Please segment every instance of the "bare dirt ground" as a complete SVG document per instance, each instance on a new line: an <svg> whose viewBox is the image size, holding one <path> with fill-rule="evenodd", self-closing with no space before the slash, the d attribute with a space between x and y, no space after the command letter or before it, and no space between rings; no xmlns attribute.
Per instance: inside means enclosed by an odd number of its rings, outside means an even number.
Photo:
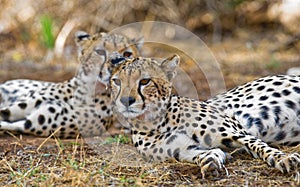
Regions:
<svg viewBox="0 0 300 187"><path fill-rule="evenodd" d="M128 137L115 135L121 131L116 129L100 137L61 140L56 138L40 138L23 135L6 135L0 137L0 186L7 186L201 186L300 186L300 171L288 174L283 174L259 160L251 158L248 154L240 152L232 152L232 157L226 164L229 175L221 173L219 177L210 177L203 179L199 168L192 164L173 161L162 163L147 163L137 154ZM223 33L219 33L222 39L218 42L212 40L213 36L210 26L198 28L188 27L206 43L220 64L227 89L255 79L259 77L276 74L284 74L288 68L300 66L300 58L299 54L300 44L297 38L292 44L285 45L297 34L285 33L281 25L265 23L255 23L247 26L237 26L231 29L225 28ZM48 50L42 50L39 43L32 38L32 40L20 40L20 34L25 25L21 25L17 29L13 29L9 32L0 34L1 45L0 50L0 78L1 82L12 79L23 78L57 82L68 79L76 73L76 51L72 42L68 43L69 50L68 57L62 58L51 58L52 52ZM212 96L205 74L193 71L193 67L187 59L183 58L182 68L188 73L193 82L198 93L199 99L204 100ZM153 17L153 13L144 15L145 10L137 8L136 17L143 15L141 19ZM296 147L279 147L286 152L300 152L300 146ZM113 24L121 24L132 20L127 15L122 22ZM197 17L190 14L191 18L187 23L191 23ZM87 28L92 26L88 24L81 27ZM165 20L176 22L176 20L170 20L162 16ZM163 6L175 6L171 3ZM92 12L97 16L97 12ZM161 18L157 12L157 17ZM73 37L69 37L70 42Z"/></svg>

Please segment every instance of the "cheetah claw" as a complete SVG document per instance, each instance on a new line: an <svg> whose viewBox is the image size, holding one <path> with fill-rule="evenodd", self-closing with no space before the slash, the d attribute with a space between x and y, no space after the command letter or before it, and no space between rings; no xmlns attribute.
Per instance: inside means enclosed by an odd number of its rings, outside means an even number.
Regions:
<svg viewBox="0 0 300 187"><path fill-rule="evenodd" d="M203 158L198 157L198 160L196 160L197 165L200 166L201 170L202 178L204 178L208 175L210 175L218 177L220 176L220 172L224 170L225 170L226 174L227 177L228 175L228 171L224 164L226 157L225 153L221 151L222 152L216 152L213 154L208 155Z"/></svg>
<svg viewBox="0 0 300 187"><path fill-rule="evenodd" d="M277 161L275 165L275 168L279 169L282 173L288 173L292 171L293 170L297 169L300 164L300 155L297 153L292 153L294 154L289 154L284 156Z"/></svg>
<svg viewBox="0 0 300 187"><path fill-rule="evenodd" d="M218 177L220 176L220 172L223 170L225 170L226 174L227 177L228 175L228 171L224 164L217 162L216 161L211 159L208 159L204 162L202 162L200 163L201 171L202 178L204 179L206 176L212 174L210 175Z"/></svg>

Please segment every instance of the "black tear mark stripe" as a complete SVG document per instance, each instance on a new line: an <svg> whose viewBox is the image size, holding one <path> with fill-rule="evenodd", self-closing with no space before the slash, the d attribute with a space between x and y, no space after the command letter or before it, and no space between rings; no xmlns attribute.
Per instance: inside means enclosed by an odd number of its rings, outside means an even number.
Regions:
<svg viewBox="0 0 300 187"><path fill-rule="evenodd" d="M140 96L142 100L143 104L143 109L146 107L145 102L145 98L142 93L141 90L141 85L139 85L138 88L138 93Z"/></svg>

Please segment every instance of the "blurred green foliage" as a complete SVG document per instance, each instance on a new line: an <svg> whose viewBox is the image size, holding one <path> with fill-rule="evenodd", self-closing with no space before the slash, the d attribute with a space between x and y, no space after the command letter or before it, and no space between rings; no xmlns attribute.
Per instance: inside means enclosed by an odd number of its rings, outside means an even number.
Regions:
<svg viewBox="0 0 300 187"><path fill-rule="evenodd" d="M119 143L124 144L128 144L131 140L131 138L125 135L119 134L119 135L112 137L108 137L105 142L105 144Z"/></svg>
<svg viewBox="0 0 300 187"><path fill-rule="evenodd" d="M231 0L227 3L230 8L234 9L235 8L244 2L246 0Z"/></svg>
<svg viewBox="0 0 300 187"><path fill-rule="evenodd" d="M278 60L273 56L272 56L269 62L265 64L265 68L269 70L274 71L280 68L281 66L281 62Z"/></svg>
<svg viewBox="0 0 300 187"><path fill-rule="evenodd" d="M54 48L55 40L55 38L53 34L53 20L50 16L46 15L42 15L44 16L41 16L40 21L42 32L42 39L44 44L47 48L52 49Z"/></svg>

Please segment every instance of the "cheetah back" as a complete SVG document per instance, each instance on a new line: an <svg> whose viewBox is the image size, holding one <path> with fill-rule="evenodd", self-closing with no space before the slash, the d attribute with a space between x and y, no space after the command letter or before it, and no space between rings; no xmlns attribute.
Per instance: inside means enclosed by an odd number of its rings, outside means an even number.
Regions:
<svg viewBox="0 0 300 187"><path fill-rule="evenodd" d="M300 76L284 75L278 75L276 76L267 76L237 87L229 91L214 97L208 100L208 103L217 107L228 115L235 117L247 131L249 133L264 140L265 141L272 144L297 145L300 143Z"/></svg>

